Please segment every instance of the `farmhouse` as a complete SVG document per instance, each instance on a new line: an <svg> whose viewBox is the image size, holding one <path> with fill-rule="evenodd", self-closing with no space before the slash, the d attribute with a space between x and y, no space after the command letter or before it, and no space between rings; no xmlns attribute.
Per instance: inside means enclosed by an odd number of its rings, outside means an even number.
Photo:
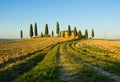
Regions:
<svg viewBox="0 0 120 82"><path fill-rule="evenodd" d="M61 31L60 33L60 37L68 37L68 31ZM71 36L69 37L74 37L74 31L71 31Z"/></svg>

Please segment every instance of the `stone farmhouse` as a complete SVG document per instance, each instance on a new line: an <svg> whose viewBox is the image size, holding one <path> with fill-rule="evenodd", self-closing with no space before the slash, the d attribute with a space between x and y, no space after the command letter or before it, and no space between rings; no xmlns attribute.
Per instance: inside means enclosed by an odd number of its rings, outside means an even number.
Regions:
<svg viewBox="0 0 120 82"><path fill-rule="evenodd" d="M60 33L60 37L68 37L68 31L61 31ZM73 38L74 36L74 31L71 31L71 36L69 36Z"/></svg>

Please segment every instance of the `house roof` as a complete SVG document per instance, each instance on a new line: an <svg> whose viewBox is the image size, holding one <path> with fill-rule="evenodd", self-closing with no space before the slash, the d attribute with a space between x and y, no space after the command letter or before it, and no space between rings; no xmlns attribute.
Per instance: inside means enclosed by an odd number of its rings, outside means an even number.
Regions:
<svg viewBox="0 0 120 82"><path fill-rule="evenodd" d="M68 32L68 30L63 30L65 31L59 31L62 32ZM70 32L75 32L73 30Z"/></svg>

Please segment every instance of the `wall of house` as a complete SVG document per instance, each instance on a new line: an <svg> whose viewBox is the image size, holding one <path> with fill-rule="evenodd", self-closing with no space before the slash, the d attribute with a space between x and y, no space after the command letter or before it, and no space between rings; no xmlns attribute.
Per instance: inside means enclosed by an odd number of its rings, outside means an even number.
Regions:
<svg viewBox="0 0 120 82"><path fill-rule="evenodd" d="M63 37L63 32L65 33L65 37L68 37L68 32L67 31L63 31L61 32L60 33L60 37ZM74 37L74 32L72 30L71 35L70 37Z"/></svg>
<svg viewBox="0 0 120 82"><path fill-rule="evenodd" d="M68 32L65 32L65 37L68 37Z"/></svg>
<svg viewBox="0 0 120 82"><path fill-rule="evenodd" d="M60 37L63 37L63 32L60 32Z"/></svg>

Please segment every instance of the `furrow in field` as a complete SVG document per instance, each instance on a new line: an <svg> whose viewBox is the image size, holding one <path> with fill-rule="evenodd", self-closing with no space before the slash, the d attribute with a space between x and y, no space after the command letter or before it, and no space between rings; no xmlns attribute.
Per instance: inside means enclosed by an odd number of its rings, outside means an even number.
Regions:
<svg viewBox="0 0 120 82"><path fill-rule="evenodd" d="M40 52L48 48L51 48L55 46L53 45L51 45L43 49L35 51L36 52L29 53L23 56L21 56L14 58L10 58L6 61L4 61L4 62L0 64L0 68L3 68L9 65L10 64L17 63L15 62L21 61L27 58Z"/></svg>
<svg viewBox="0 0 120 82"><path fill-rule="evenodd" d="M120 52L118 48L120 45L120 41L114 41L110 40L112 41L108 40L84 40L82 41L77 43L76 46L76 47L80 47L81 48L83 46L87 46L94 47L94 49L97 49L98 53L100 50L100 54L102 51L103 55L105 52L105 55L109 56L116 59L120 59Z"/></svg>
<svg viewBox="0 0 120 82"><path fill-rule="evenodd" d="M8 66L10 64L15 63L22 60L27 59L25 58L32 56L30 55L37 53L35 52L39 52L39 50L41 50L51 45L58 44L56 43L66 41L71 39L69 38L61 38L57 37L51 38L52 37L48 38L49 37L45 38L35 38L27 39L19 40L15 41L5 42L0 43L0 68L2 68Z"/></svg>
<svg viewBox="0 0 120 82"><path fill-rule="evenodd" d="M47 53L43 60L37 64L34 68L27 72L26 72L13 80L13 82L23 82L21 81L28 82L58 82L56 78L57 77L56 72L56 71L58 64L57 65L58 61L58 58L57 60L58 56L58 53L59 45L57 45L54 47L49 51Z"/></svg>
<svg viewBox="0 0 120 82"><path fill-rule="evenodd" d="M81 63L93 69L93 70L103 75L115 80L116 82L120 82L120 76L117 75L113 73L108 72L101 69L102 68L96 67L91 64L90 63L86 62L84 60L83 58L80 58L80 56L76 55L76 53L75 54L72 48L70 48L70 46L67 46L67 48L69 48L68 50L68 52L75 60L79 61ZM82 55L79 53L79 55ZM76 52L76 51L75 51ZM87 58L87 57L86 57Z"/></svg>
<svg viewBox="0 0 120 82"><path fill-rule="evenodd" d="M60 82L62 81L63 82L97 82L95 81L99 82L104 81L114 82L114 80L110 79L107 77L103 76L103 75L96 72L94 70L78 61L70 54L69 54L67 49L66 46L68 44L65 44L61 45L59 53L59 65L58 76L59 76L58 78Z"/></svg>
<svg viewBox="0 0 120 82"><path fill-rule="evenodd" d="M102 69L111 73L116 73L114 74L120 75L120 69L117 68L120 68L120 61L117 59L112 58L107 56L108 57L100 55L92 53L93 52L89 51L89 48L84 49L80 48L76 48L75 46L71 45L71 47L76 54L79 54L77 55L85 61L90 63L95 66L100 67Z"/></svg>
<svg viewBox="0 0 120 82"><path fill-rule="evenodd" d="M54 47L55 46L50 46L48 47L41 51L42 50L35 52L37 53L33 52L35 53L33 54L29 57L27 57L27 59L22 60L12 65L12 66L0 69L0 81L1 81L5 82L3 81L12 82L10 81L18 77L24 73L28 72L29 71L34 68L37 64L43 60L48 51Z"/></svg>

